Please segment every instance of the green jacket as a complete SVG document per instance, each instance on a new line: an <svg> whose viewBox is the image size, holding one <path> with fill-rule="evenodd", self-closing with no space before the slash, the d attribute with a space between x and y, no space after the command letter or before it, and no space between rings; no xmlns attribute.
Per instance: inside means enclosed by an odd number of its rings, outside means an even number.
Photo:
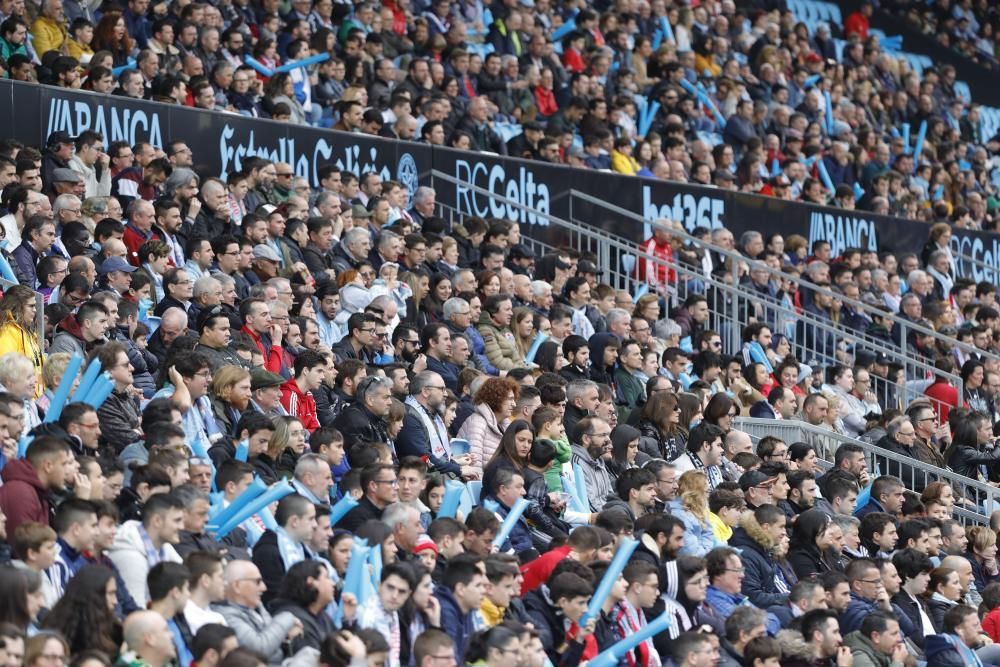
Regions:
<svg viewBox="0 0 1000 667"><path fill-rule="evenodd" d="M571 460L571 446L567 438L563 440L552 440L556 450L556 456L551 466L544 474L548 489L551 493L553 491L562 492L563 490L560 475L563 465Z"/></svg>
<svg viewBox="0 0 1000 667"><path fill-rule="evenodd" d="M623 424L628 418L631 411L641 406L645 400L645 388L643 383L633 374L619 365L615 371L615 380L617 387L616 403L618 404L619 420Z"/></svg>
<svg viewBox="0 0 1000 667"><path fill-rule="evenodd" d="M880 652L874 646L871 641L858 630L850 633L843 639L843 644L851 649L853 657L853 667L902 667L903 663L892 661L891 656Z"/></svg>

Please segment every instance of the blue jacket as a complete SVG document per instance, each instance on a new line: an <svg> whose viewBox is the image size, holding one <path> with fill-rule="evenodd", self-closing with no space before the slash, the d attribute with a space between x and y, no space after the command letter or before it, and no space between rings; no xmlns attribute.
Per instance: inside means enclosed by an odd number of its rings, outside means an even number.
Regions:
<svg viewBox="0 0 1000 667"><path fill-rule="evenodd" d="M707 591L705 603L713 609L720 618L727 619L738 606L754 606L750 600L744 595L730 595L710 585ZM782 627L781 620L768 610L767 615L766 630L770 636L775 636Z"/></svg>
<svg viewBox="0 0 1000 667"><path fill-rule="evenodd" d="M739 550L742 563L745 569L745 574L742 584L742 592L747 595L753 604L763 609L786 602L787 596L779 592L775 579L777 565L770 554L765 551L765 547L758 539L767 539L763 531L752 530L753 536L746 529L756 523L744 521L744 525L736 528L729 541L729 545Z"/></svg>
<svg viewBox="0 0 1000 667"><path fill-rule="evenodd" d="M860 520L864 518L867 515L874 512L879 512L886 513L885 509L876 499L872 498L863 506L855 510L854 516Z"/></svg>
<svg viewBox="0 0 1000 667"><path fill-rule="evenodd" d="M534 545L531 538L531 531L522 515L517 521L507 540L500 547L500 552L508 552L512 551L519 555L529 552L534 552ZM510 510L497 500L499 506L497 513L502 520L506 518ZM491 496L494 501L497 498Z"/></svg>
<svg viewBox="0 0 1000 667"><path fill-rule="evenodd" d="M925 638L925 656L928 664L937 667L978 667L984 664L974 651L970 649L955 635L932 635Z"/></svg>
<svg viewBox="0 0 1000 667"><path fill-rule="evenodd" d="M879 611L879 608L872 602L863 598L852 592L850 595L850 601L848 606L844 612L840 615L839 621L842 634L845 635L861 628L862 623L867 616L874 612Z"/></svg>
<svg viewBox="0 0 1000 667"><path fill-rule="evenodd" d="M683 508L678 499L674 499L667 503L667 511L674 516L683 521L685 528L683 547L679 550L679 554L703 557L713 548L718 545L716 541L713 529L710 523L702 523L689 511Z"/></svg>
<svg viewBox="0 0 1000 667"><path fill-rule="evenodd" d="M476 630L476 626L474 618L476 612L473 610L467 613L463 613L451 589L439 585L435 587L434 594L441 606L440 620L442 629L450 636L454 643L456 660L460 666L466 663L464 659L469 639Z"/></svg>

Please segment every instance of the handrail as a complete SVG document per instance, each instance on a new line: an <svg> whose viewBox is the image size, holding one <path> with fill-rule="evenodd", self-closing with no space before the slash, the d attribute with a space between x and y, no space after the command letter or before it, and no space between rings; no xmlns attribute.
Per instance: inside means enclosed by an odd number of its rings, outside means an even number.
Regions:
<svg viewBox="0 0 1000 667"><path fill-rule="evenodd" d="M644 252L633 243L611 235L599 233L593 228L584 228L514 201L498 197L508 204L563 228L568 232L600 243L605 251L611 248L629 253L634 253L651 262L666 266L702 281L729 296L733 297L733 309L728 319L739 327L730 327L731 349L741 348L740 334L743 324L738 316L740 308L738 299L746 297L739 288L739 282L736 275L737 265L733 263L734 286L709 278L680 264L672 264ZM904 368L913 367L949 380L961 391L963 382L959 376L942 372L919 360L909 358L904 352L892 347L880 347L882 351L901 361ZM863 346L877 349L879 346L850 332L841 331L830 324L783 309L781 310L788 315L809 321L812 325L842 337L847 336ZM887 382L900 396L907 396L906 384ZM439 176L444 180L457 183L452 177L432 171L432 178ZM611 261L601 261L606 271L618 273L611 268ZM470 184L462 184L466 187L487 193L489 192ZM448 208L462 216L458 208L441 204L442 208ZM622 275L629 280L633 278Z"/></svg>
<svg viewBox="0 0 1000 667"><path fill-rule="evenodd" d="M769 275L781 277L809 290L838 300L868 314L873 314L900 325L903 334L902 341L907 340L907 333L911 331L927 335L956 347L960 343L954 338L900 317L894 313L885 313L857 300L851 299L843 295L796 276L785 274L768 266L763 261L751 259L738 252L726 249L690 235L686 230L671 227L666 229L672 234L696 246L705 248L725 257L768 272ZM570 189L571 212L573 198L577 197L592 205L599 206L613 213L652 227L664 227L655 220L649 220L638 214L574 189ZM1000 362L1000 355L995 355L987 351L978 351L984 356ZM462 184L465 188L480 189L470 184ZM494 197L498 196L486 191L482 191Z"/></svg>
<svg viewBox="0 0 1000 667"><path fill-rule="evenodd" d="M914 479L918 474L927 481L934 479L950 483L955 490L957 498L968 498L967 490L973 491L977 505L981 504L985 512L962 508L956 505L955 510L956 514L988 525L990 516L1000 501L1000 489L971 478L925 463L914 458L904 456L865 441L847 436L797 420L775 420L744 417L736 417L733 422L733 428L757 438L790 429L796 429L807 437L796 439L808 442L823 439L837 443L837 447L846 443L854 444L864 449L868 456L905 466L912 472L913 478L903 481L908 488L912 488Z"/></svg>

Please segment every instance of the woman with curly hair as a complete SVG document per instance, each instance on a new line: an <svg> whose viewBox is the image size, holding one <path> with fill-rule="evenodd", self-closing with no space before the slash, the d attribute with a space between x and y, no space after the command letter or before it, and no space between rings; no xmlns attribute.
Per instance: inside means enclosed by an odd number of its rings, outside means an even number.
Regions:
<svg viewBox="0 0 1000 667"><path fill-rule="evenodd" d="M642 436L640 445L643 452L653 458L661 458L668 461L675 460L686 448L686 438L681 432L681 412L676 395L668 391L661 391L651 395L642 408L638 427Z"/></svg>
<svg viewBox="0 0 1000 667"><path fill-rule="evenodd" d="M507 426L507 421L513 412L520 393L520 387L514 379L497 377L487 379L473 397L474 411L465 421L459 431L458 437L467 440L470 444L470 452L473 456L473 464L481 469L490 460L499 447L503 433Z"/></svg>
<svg viewBox="0 0 1000 667"><path fill-rule="evenodd" d="M42 380L43 357L36 327L37 307L34 290L24 285L15 285L6 290L0 302L0 356L9 352L18 352L31 360L36 372L36 398L41 395L43 385Z"/></svg>
<svg viewBox="0 0 1000 667"><path fill-rule="evenodd" d="M680 476L676 497L667 503L669 512L681 520L685 524L684 545L677 553L702 557L716 546L713 527L709 517L708 492L708 481L705 473L699 470L691 470Z"/></svg>
<svg viewBox="0 0 1000 667"><path fill-rule="evenodd" d="M632 315L633 318L640 318L646 320L652 328L660 318L660 313L659 296L655 294L645 294L639 298L635 305Z"/></svg>
<svg viewBox="0 0 1000 667"><path fill-rule="evenodd" d="M121 626L114 612L117 601L117 587L115 575L110 569L102 565L88 564L81 569L69 582L63 595L45 617L41 627L58 631L66 639L73 654L88 650L99 650L108 655L116 655L122 640Z"/></svg>
<svg viewBox="0 0 1000 667"><path fill-rule="evenodd" d="M105 50L111 53L115 67L121 67L126 65L135 48L135 44L129 34L122 12L118 10L105 12L95 28L91 47L96 51Z"/></svg>

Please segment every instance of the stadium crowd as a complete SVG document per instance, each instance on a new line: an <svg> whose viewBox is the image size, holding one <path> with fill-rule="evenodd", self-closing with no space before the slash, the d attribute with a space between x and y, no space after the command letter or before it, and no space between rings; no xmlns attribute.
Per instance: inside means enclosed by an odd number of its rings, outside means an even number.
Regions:
<svg viewBox="0 0 1000 667"><path fill-rule="evenodd" d="M9 0L0 7L0 72L9 78L285 121L671 180L988 230L996 229L997 190L993 179L1000 138L984 136L981 109L956 93L956 69L948 64L918 73L869 34L870 3L846 18L843 26L820 23L813 32L778 0L750 3L595 2L590 6L521 0L487 3L481 0L362 3L268 1L259 3L157 2L142 0L120 3ZM904 9L944 39L958 30L992 54L992 9L985 3L938 1L922 13L904 2ZM277 67L327 53L326 61L282 72ZM928 123L920 155L915 154L922 122Z"/></svg>
<svg viewBox="0 0 1000 667"><path fill-rule="evenodd" d="M0 555L0 663L16 666L101 665L314 666L575 665L597 657L664 616L669 627L612 659L623 666L1000 664L999 512L988 525L961 524L960 512L988 512L986 490L1000 481L994 426L1000 405L996 287L955 279L945 225L932 226L924 258L848 250L831 258L829 243L712 230L701 244L686 244L666 221L647 242L637 278L651 290L637 298L604 282L594 257L568 247L538 257L511 221L466 217L452 224L440 217L432 188L409 193L399 183L322 166L317 189L282 164L253 157L224 181L195 174L192 146L111 143L92 131L73 137L56 131L41 150L0 139L3 256L18 282L0 297L0 506L4 541ZM739 346L720 334L723 308L709 280L749 260ZM83 357L98 360L113 387L104 401L64 403L57 390ZM294 491L225 532L216 518L253 488L289 484ZM364 538L383 563L370 592L345 591L356 538ZM740 416L802 422L810 435L793 443L740 430ZM813 323L825 319L894 353L847 347ZM455 481L480 491L462 512L441 511ZM898 361L921 354L939 371L906 377ZM935 330L935 336L905 334L890 314ZM970 481L953 487L930 471L947 468ZM331 523L333 509L347 495L358 504ZM875 307L854 309L820 287ZM44 299L44 329L39 336L36 294ZM614 555L635 548L621 573ZM783 306L801 314L798 323L782 320ZM880 448L871 464L860 440ZM945 380L958 367L962 388Z"/></svg>
<svg viewBox="0 0 1000 667"><path fill-rule="evenodd" d="M567 247L539 257L510 220L442 219L434 190L321 166L318 185L296 175L290 165L252 157L224 180L195 173L197 145L110 142L95 132L51 134L40 148L0 138L0 253L18 282L0 301L0 667L189 667L452 667L568 667L592 660L666 615L671 626L613 658L620 667L1000 665L1000 513L983 526L959 520L992 508L986 489L1000 484L995 425L1000 421L1000 313L994 285L958 279L950 244L951 228L992 226L988 144L975 136L974 107L955 127L930 123L922 167L888 131L902 120L918 124L927 99L953 100L946 68L916 80L864 33L865 9L849 18L843 63L809 55L830 41L803 33L783 10L738 10L727 2L578 11L558 57L547 51L562 17L543 0L519 0L484 8L476 2L348 7L325 0L279 5L129 2L121 11L49 0L40 5L0 2L0 51L11 77L266 116L502 151L488 124L498 113L524 124L509 153L627 172L636 118L625 95L642 91L683 115L657 117L631 158L655 174L786 196L822 197L797 155L815 156L826 142L819 90L834 92L839 124L824 160L848 207L860 181L863 206L937 220L920 256L847 250L835 258L827 241L701 229L688 244L666 222L644 245L636 283L651 287L639 298L606 282L595 257ZM98 360L112 387L98 406L57 395L79 360ZM262 82L238 58L248 48L267 67L333 47L338 53L308 79L298 70ZM223 532L216 519L256 487L295 490ZM358 546L365 539L382 564L368 594L345 591ZM708 69L726 129L687 95L680 79ZM726 294L715 288L735 265L741 281L740 336L725 335ZM803 441L751 436L739 417L803 423ZM455 481L482 491L459 513L441 510ZM469 28L503 55L480 62L461 47ZM660 14L668 15L675 39L651 49ZM839 328L873 344L846 345L831 332ZM934 467L969 479L965 486L938 480ZM717 131L728 141L711 149L698 132ZM931 208L919 207L938 184L949 186ZM390 58L411 53L405 79ZM785 172L763 185L775 156ZM358 505L330 522L345 496ZM619 574L614 556L635 549Z"/></svg>

